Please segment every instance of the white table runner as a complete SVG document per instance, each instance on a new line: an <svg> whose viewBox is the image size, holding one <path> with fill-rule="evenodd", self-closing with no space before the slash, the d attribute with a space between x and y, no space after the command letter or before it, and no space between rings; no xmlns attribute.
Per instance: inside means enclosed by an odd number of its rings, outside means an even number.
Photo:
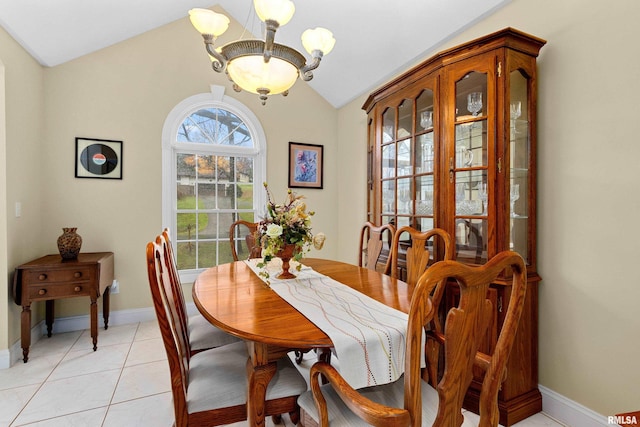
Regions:
<svg viewBox="0 0 640 427"><path fill-rule="evenodd" d="M388 383L396 380L404 373L404 368L408 315L385 305L335 280L321 274L304 265L300 272L295 270L296 263L292 262L291 271L298 276L294 279L282 280L274 278L281 271L279 259L274 259L268 266L270 286L274 291L317 326L331 338L339 363L337 367L344 379L355 389ZM255 266L260 259L244 261L256 274L261 270Z"/></svg>

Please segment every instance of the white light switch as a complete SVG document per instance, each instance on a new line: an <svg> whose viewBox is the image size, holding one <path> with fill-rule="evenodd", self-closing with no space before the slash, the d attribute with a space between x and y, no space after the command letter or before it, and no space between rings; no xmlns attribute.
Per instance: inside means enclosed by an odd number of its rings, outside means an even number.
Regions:
<svg viewBox="0 0 640 427"><path fill-rule="evenodd" d="M16 202L15 205L15 217L21 217L22 209L21 202Z"/></svg>

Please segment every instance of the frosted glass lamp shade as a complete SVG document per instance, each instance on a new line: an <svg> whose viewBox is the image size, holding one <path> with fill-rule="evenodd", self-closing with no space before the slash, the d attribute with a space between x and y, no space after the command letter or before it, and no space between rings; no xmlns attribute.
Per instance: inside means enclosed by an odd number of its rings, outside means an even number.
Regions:
<svg viewBox="0 0 640 427"><path fill-rule="evenodd" d="M230 22L229 18L224 15L208 9L195 8L190 10L189 11L190 21L197 31L203 34L208 34L216 37L224 33L227 29Z"/></svg>
<svg viewBox="0 0 640 427"><path fill-rule="evenodd" d="M295 6L291 0L254 0L254 7L259 18L264 22L268 20L276 21L281 26L289 22L295 11Z"/></svg>
<svg viewBox="0 0 640 427"><path fill-rule="evenodd" d="M298 77L298 69L290 63L273 56L266 64L262 56L243 56L232 60L227 66L227 70L232 80L244 90L251 93L258 94L258 90L265 88L269 90L269 95L279 94L288 90L294 85Z"/></svg>
<svg viewBox="0 0 640 427"><path fill-rule="evenodd" d="M306 30L302 35L302 42L305 49L308 53L312 54L314 50L319 50L326 56L333 48L336 41L331 32L325 28L317 27L318 28Z"/></svg>

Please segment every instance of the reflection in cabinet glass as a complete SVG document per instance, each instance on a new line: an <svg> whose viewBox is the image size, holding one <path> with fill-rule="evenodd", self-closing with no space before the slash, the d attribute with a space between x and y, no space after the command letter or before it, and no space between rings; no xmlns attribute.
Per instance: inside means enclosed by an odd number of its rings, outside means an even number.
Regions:
<svg viewBox="0 0 640 427"><path fill-rule="evenodd" d="M508 374L499 396L500 424L509 425L541 410L541 395L537 388L537 287L540 280L536 268L536 170L536 135L535 131L536 95L536 58L545 41L513 29L508 28L438 54L390 82L371 94L364 105L369 121L369 148L373 165L369 179L369 221L376 224L391 223L399 227L408 225L423 231L437 227L445 229L455 238L457 260L471 264L483 264L502 250L514 250L521 254L527 263L528 281L527 308L523 314L508 367ZM492 287L492 303L496 312L485 348L492 349L492 341L504 320L500 306L508 292L505 278L500 278ZM465 407L477 411L479 383L476 378L465 400ZM448 290L447 304L454 304L456 288L454 284Z"/></svg>
<svg viewBox="0 0 640 427"><path fill-rule="evenodd" d="M509 150L510 178L508 182L510 187L509 193L510 201L510 249L515 250L528 259L527 249L528 245L527 237L528 223L528 208L529 158L529 137L527 91L527 80L520 70L511 71L510 86L509 125Z"/></svg>

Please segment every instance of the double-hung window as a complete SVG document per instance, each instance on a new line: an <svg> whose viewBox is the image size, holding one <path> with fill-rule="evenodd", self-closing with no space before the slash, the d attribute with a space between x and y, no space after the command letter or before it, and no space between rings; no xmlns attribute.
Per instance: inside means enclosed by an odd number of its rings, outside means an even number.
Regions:
<svg viewBox="0 0 640 427"><path fill-rule="evenodd" d="M262 184L265 180L266 147L264 134L258 120L248 108L223 94L221 89L214 87L211 94L196 95L185 100L173 109L167 119L163 133L163 223L170 228L179 271L182 280L193 280L202 269L232 261L229 234L230 224L239 219L256 223L264 205L264 193Z"/></svg>

